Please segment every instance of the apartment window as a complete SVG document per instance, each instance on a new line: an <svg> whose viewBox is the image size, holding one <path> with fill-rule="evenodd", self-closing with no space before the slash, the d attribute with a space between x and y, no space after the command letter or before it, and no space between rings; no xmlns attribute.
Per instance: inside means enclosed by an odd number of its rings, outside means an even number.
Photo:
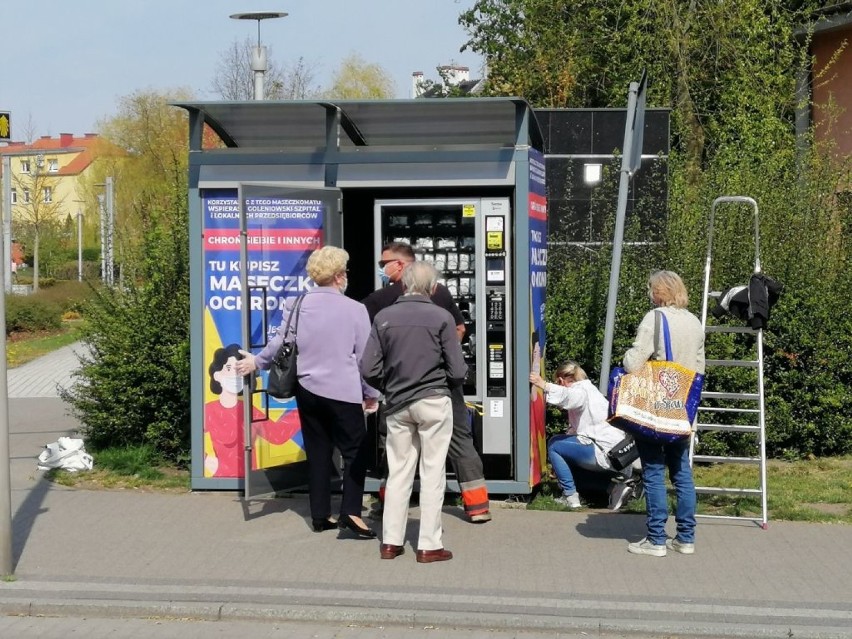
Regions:
<svg viewBox="0 0 852 639"><path fill-rule="evenodd" d="M43 192L43 199L45 203L51 203L52 201L52 187L44 187Z"/></svg>
<svg viewBox="0 0 852 639"><path fill-rule="evenodd" d="M16 205L17 201L17 193L15 188L11 188L11 203Z"/></svg>
<svg viewBox="0 0 852 639"><path fill-rule="evenodd" d="M30 203L30 193L29 189L25 188L23 191L24 201L26 203Z"/></svg>
<svg viewBox="0 0 852 639"><path fill-rule="evenodd" d="M58 160L56 159L48 159L48 171L52 173L58 172L59 168Z"/></svg>
<svg viewBox="0 0 852 639"><path fill-rule="evenodd" d="M30 161L28 160L21 160L21 173L27 174L30 173Z"/></svg>

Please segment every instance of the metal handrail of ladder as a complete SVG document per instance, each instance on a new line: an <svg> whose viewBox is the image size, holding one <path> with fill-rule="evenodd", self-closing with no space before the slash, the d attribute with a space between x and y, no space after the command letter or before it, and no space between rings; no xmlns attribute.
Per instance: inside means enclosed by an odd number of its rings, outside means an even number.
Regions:
<svg viewBox="0 0 852 639"><path fill-rule="evenodd" d="M764 379L763 328L756 329L746 326L707 326L708 303L710 296L710 281L716 208L721 204L738 204L752 206L754 213L754 230L755 250L754 273L761 273L758 205L754 199L746 196L720 196L712 202L708 233L708 247L705 265L701 323L706 335L716 333L730 333L753 334L756 344L757 360L736 360L706 359L706 367L735 367L754 368L757 373L757 393L706 391L702 392L702 401L696 426L697 431L723 431L755 434L758 438L759 457L746 457L699 455L695 454L695 437L690 442L690 463L698 462L748 464L759 464L760 488L696 487L696 494L742 495L759 495L761 503L761 518L726 515L698 515L699 517L721 519L738 519L754 521L765 530L768 526L766 434ZM701 423L700 416L704 411L718 415L755 414L759 420L756 425ZM725 407L705 406L703 401L708 400L734 400L738 405ZM742 402L748 402L748 408L738 406Z"/></svg>

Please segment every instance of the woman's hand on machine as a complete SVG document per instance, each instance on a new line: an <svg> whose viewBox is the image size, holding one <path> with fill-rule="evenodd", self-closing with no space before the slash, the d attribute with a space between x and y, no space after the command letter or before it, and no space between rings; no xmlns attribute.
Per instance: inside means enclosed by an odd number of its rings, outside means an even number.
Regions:
<svg viewBox="0 0 852 639"><path fill-rule="evenodd" d="M239 350L239 353L244 357L235 363L235 369L239 375L244 376L248 375L257 370L257 367L254 354L244 350Z"/></svg>

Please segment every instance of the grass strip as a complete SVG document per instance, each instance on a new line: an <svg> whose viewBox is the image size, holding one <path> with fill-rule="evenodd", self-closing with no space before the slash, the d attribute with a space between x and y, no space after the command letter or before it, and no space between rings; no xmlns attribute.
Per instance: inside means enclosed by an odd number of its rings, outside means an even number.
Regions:
<svg viewBox="0 0 852 639"><path fill-rule="evenodd" d="M112 489L116 490L131 489L158 492L187 492L190 488L189 471L164 462L150 446L131 446L104 449L93 453L95 467L90 471L70 472L58 469L52 469L45 474L48 479L62 485L90 489Z"/></svg>
<svg viewBox="0 0 852 639"><path fill-rule="evenodd" d="M852 524L852 457L829 457L825 458L791 461L770 460L767 465L767 503L770 520L778 520ZM760 467L731 464L715 464L696 467L694 471L696 485L726 488L760 488ZM698 495L698 510L699 514L751 517L760 518L761 509L759 497L727 495ZM555 481L547 481L530 501L527 508L537 510L568 510L553 500L561 494ZM622 512L645 513L644 499L632 499L622 508ZM606 508L606 497L591 495L588 503L590 507ZM673 512L674 496L669 493L670 512Z"/></svg>
<svg viewBox="0 0 852 639"><path fill-rule="evenodd" d="M6 349L8 368L15 368L44 355L76 342L80 339L79 321L65 322L60 330L30 334L17 340L13 335L12 339L7 338Z"/></svg>

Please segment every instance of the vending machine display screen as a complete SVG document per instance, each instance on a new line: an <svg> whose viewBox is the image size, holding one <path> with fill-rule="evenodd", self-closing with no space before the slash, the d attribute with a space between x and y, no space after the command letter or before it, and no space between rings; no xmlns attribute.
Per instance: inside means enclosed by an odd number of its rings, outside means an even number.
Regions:
<svg viewBox="0 0 852 639"><path fill-rule="evenodd" d="M505 257L486 257L486 282L489 284L501 284L505 282Z"/></svg>

